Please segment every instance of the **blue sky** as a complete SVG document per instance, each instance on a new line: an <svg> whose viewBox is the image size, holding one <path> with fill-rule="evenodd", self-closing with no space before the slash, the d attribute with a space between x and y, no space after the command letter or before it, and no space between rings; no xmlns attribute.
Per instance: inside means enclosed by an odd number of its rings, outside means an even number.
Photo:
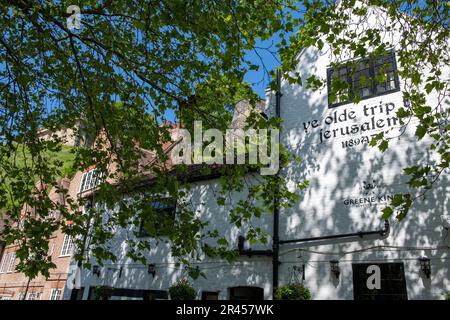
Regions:
<svg viewBox="0 0 450 320"><path fill-rule="evenodd" d="M255 51L249 51L246 56L246 59L251 62L260 66L259 70L249 70L245 76L243 81L250 83L253 89L263 100L265 96L265 89L269 84L270 80L267 73L273 70L280 65L278 54L272 54L267 50L275 51L275 44L278 42L279 38L274 38L272 41L260 41L256 43L255 47L260 48ZM169 109L165 113L166 120L171 121L176 121L174 111Z"/></svg>
<svg viewBox="0 0 450 320"><path fill-rule="evenodd" d="M244 79L245 82L249 82L252 86L253 90L263 99L265 95L265 90L269 83L270 79L266 73L271 71L280 65L278 53L275 56L266 50L262 49L256 49L257 52L253 51L249 51L246 56L247 59L260 66L260 69L257 71L252 70L248 71ZM256 43L256 47L267 48L272 51L275 51L275 44L278 39L274 39L274 44L270 41L260 42ZM265 66L267 70L263 70Z"/></svg>

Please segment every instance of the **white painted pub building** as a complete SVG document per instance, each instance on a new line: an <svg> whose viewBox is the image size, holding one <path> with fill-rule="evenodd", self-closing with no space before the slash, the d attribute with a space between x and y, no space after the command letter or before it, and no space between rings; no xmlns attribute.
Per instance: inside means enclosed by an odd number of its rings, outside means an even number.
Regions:
<svg viewBox="0 0 450 320"><path fill-rule="evenodd" d="M386 81L371 88L361 88L362 101L358 102L344 101L333 104L329 102L327 89L316 91L281 80L280 116L284 120L280 136L281 142L291 152L302 158L300 164L291 164L280 172L287 185L293 188L298 181L309 180L310 184L293 207L279 211L278 272L278 285L294 282L301 282L310 289L313 299L445 299L450 289L450 242L449 227L450 189L447 171L425 198L415 202L405 219L399 222L392 218L387 225L381 218L381 211L395 193L411 193L402 168L432 160L425 147L430 143L426 138L419 141L414 137L415 123L410 123L405 130L396 116L396 110L404 105L402 90L403 83L395 73L398 63L395 46L382 60L369 62L352 76L375 71L382 65L391 70ZM150 297L167 300L169 286L187 274L183 267L176 267L168 245L159 243L148 254L148 260L152 262L151 269L126 257L127 248L124 239L129 236L131 230L117 230L112 245L120 260L95 269L83 269L81 273L81 290L65 290L65 298L92 299L92 288L101 285L114 286L113 299L143 299ZM201 299L272 299L274 281L273 242L266 246L258 245L251 249L270 254L241 255L236 263L230 264L225 261L207 259L199 265L208 277L191 281ZM227 208L218 206L213 193L219 186L218 180L197 181L190 195L202 218L212 221L236 248L242 231L226 222ZM325 43L324 49L306 48L299 53L297 70L305 80L313 74L323 78L346 74L345 67L330 69L330 53ZM393 139L384 153L369 145L372 136L382 131ZM373 291L369 289L366 283L373 265L378 266L381 289ZM269 234L273 234L273 212L266 212L258 222ZM265 115L275 116L275 93L266 92ZM373 24L382 23L382 12L376 8L370 8L366 23ZM233 194L230 201L235 202L246 196L244 192ZM429 96L431 105L436 97Z"/></svg>

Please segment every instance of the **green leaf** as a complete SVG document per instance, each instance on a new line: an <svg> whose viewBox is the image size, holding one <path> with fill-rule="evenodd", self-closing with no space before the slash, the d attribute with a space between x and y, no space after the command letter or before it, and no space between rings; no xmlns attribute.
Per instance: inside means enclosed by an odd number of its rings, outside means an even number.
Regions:
<svg viewBox="0 0 450 320"><path fill-rule="evenodd" d="M396 194L391 201L391 205L395 207L397 207L403 203L403 195L401 194Z"/></svg>
<svg viewBox="0 0 450 320"><path fill-rule="evenodd" d="M391 207L386 207L381 211L383 212L382 217L382 219L387 220L393 213L393 211Z"/></svg>
<svg viewBox="0 0 450 320"><path fill-rule="evenodd" d="M388 147L388 142L387 140L383 140L379 145L379 150L382 152L386 151Z"/></svg>
<svg viewBox="0 0 450 320"><path fill-rule="evenodd" d="M421 125L418 125L416 129L415 134L417 136L419 140L423 138L425 135L427 131L425 127Z"/></svg>

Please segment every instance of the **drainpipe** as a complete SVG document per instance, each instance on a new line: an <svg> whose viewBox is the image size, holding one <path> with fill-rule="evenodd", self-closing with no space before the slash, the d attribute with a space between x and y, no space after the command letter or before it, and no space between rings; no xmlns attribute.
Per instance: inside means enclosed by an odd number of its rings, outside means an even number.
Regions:
<svg viewBox="0 0 450 320"><path fill-rule="evenodd" d="M278 288L279 264L280 264L279 259L279 205L278 190L274 193L273 202L273 244L272 253L273 275L272 277L273 281L272 285L273 289L273 297L274 299L276 289ZM276 117L279 118L281 117L280 107L281 99L281 73L280 69L277 69L276 78L277 89L276 90L276 101L275 105ZM281 135L280 133L278 143L280 143ZM275 177L276 179L278 176L278 171Z"/></svg>
<svg viewBox="0 0 450 320"><path fill-rule="evenodd" d="M255 255L272 256L272 260L273 270L272 276L273 298L278 287L279 263L280 265L279 258L279 206L278 189L273 196L273 239L272 250L260 250L244 249L244 244L245 238L240 235L239 240L238 250L240 255L246 255L249 257ZM276 117L280 118L281 111L280 113L281 91L281 73L279 69L277 70L276 79L277 86L276 93L276 102L275 107ZM275 179L279 174L278 172L275 175ZM280 134L279 139L278 143L280 143Z"/></svg>

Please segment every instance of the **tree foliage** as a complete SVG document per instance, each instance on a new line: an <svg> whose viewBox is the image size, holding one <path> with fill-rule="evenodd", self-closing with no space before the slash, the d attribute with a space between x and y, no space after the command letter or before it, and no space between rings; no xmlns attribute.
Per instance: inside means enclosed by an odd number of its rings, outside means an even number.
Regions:
<svg viewBox="0 0 450 320"><path fill-rule="evenodd" d="M66 10L72 2L14 0L0 3L0 140L0 206L8 223L3 235L8 244L19 243L18 269L32 279L40 273L47 276L54 265L48 254L48 238L58 228L76 238L77 250L75 258L89 267L87 250L100 262L117 261L111 243L118 228L138 227L143 218L156 218L154 211L144 209L163 194L178 200L176 219L172 228L157 239L170 243L173 255L181 265L207 256L218 256L231 261L236 258L236 251L217 230L208 226L209 222L201 220L187 198L190 183L169 174L164 166L149 165L143 168L137 165L142 156L142 147L155 153L163 164L167 158L162 146L169 140L168 128L160 123L168 115L173 114L188 126L194 120L202 120L205 127L227 128L231 116L231 106L244 99L255 103L258 98L243 81L246 71L258 69L257 63L247 61L246 54L251 51L257 52L257 39L267 40L277 33L283 40L299 20L292 16L292 1L193 1L175 0L161 1L137 0L111 1L84 1L81 7L80 29L71 29L65 20L72 14ZM95 194L95 200L91 197L67 198L66 204L56 203L49 198L49 189L54 188L66 195L67 191L56 184L56 178L64 175L59 160L48 155L60 150L62 142L56 137L50 141L43 141L38 134L39 129L46 128L52 131L73 127L83 144L75 149L72 172L85 170L94 164L104 179ZM284 189L278 190L276 177L267 177L249 191L249 198L234 205L229 223L248 228L247 238L252 241L266 240L266 235L251 224L252 218L270 210L275 190L286 206L296 195ZM225 205L224 199L229 192L242 191L249 175L248 169L239 168L222 173L220 194L217 198L218 205ZM127 256L144 263L146 254L155 243L146 238L129 237ZM141 189L135 187L146 178L152 176L152 183ZM26 161L19 164L15 159L27 149ZM195 277L201 275L201 269L189 268L189 274ZM61 219L51 218L50 213L56 211L61 215ZM23 210L26 203L33 210ZM36 188L37 182L47 187Z"/></svg>
<svg viewBox="0 0 450 320"><path fill-rule="evenodd" d="M234 261L237 254L225 237L198 216L187 196L192 184L180 178L188 168L181 168L178 175L167 174L167 167L154 165L143 168L136 164L143 154L137 145L154 152L163 163L167 157L162 147L169 138L168 128L160 123L170 113L189 126L195 120L202 120L206 127L224 128L228 126L233 105L243 99L253 102L259 99L242 80L246 72L260 68L257 62L248 61L247 53L266 49L258 46L258 42L276 38L285 78L300 84L302 75L294 73L297 55L304 47L315 46L322 49L327 42L334 55L354 58L380 55L395 44L380 36L386 31L400 30L399 75L405 82L403 93L408 104L396 114L406 123L413 119L419 121L415 130L417 139L431 138L433 142L429 151L437 154L436 162L404 169L411 178L408 185L427 192L449 165L448 83L449 49L449 3L444 1L403 1L369 0L358 6L353 0L335 2L314 0L294 1L201 1L167 0L84 1L81 10L81 29L69 29L66 20L70 15L66 10L71 2L12 0L0 4L0 187L0 206L9 225L3 235L8 243L19 243L18 269L31 278L47 273L54 266L48 254L48 239L57 228L77 238L76 259L89 266L85 248L100 262L117 260L110 245L117 228L138 227L143 218L154 217L155 213L147 205L158 200L162 194L179 200L175 225L158 240L168 242L178 263L188 266L189 274L194 277L201 275L201 270L189 266L191 260L200 260L206 255ZM288 206L297 200L298 194L290 192L280 176L259 177L244 166L225 169L220 179L221 189L216 198L218 205L231 205L226 200L230 193L248 189L248 197L233 206L228 217L230 224L247 230L246 238L252 242L267 242L267 235L252 224L252 219L273 210L273 195L280 198L279 205ZM95 202L90 198L69 199L63 204L52 202L47 191L53 186L61 193L67 193L54 181L65 173L59 160L48 155L61 150L60 140L43 141L37 134L40 127L55 131L64 127L76 127L78 137L86 143L74 150L74 162L70 171L84 170L94 164L104 178L95 195ZM381 29L347 29L350 16L366 18L369 6L381 7L389 18ZM155 243L146 239L130 237L128 256L144 263L146 254ZM387 218L395 212L399 219L403 218L415 199L400 194L382 216ZM371 143L384 151L389 145L389 139L380 134ZM307 81L311 88L320 89L324 81L313 77ZM143 180L143 171L152 176L152 183L138 189ZM273 127L280 124L280 119L271 119L259 126ZM428 94L437 95L438 103L430 106L426 98ZM282 164L293 159L285 152L281 152ZM56 210L63 217L58 221L49 215ZM33 212L23 211L22 204L29 204ZM298 182L298 190L307 187L307 182ZM248 184L255 176L258 183ZM425 78L423 69L430 71Z"/></svg>

